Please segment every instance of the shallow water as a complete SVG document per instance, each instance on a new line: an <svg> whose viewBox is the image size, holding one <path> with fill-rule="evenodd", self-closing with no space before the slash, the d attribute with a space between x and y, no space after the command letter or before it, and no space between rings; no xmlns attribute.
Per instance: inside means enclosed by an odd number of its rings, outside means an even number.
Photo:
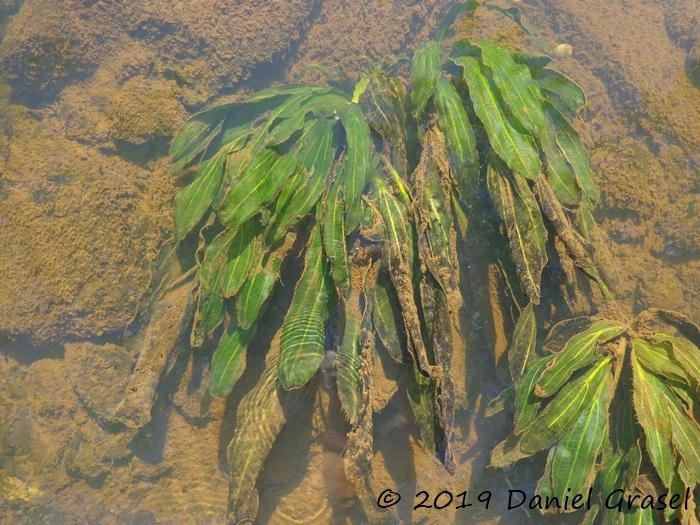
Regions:
<svg viewBox="0 0 700 525"><path fill-rule="evenodd" d="M263 364L252 358L251 372L225 401L205 397L208 356L185 348L158 389L151 423L141 433L127 433L107 421L126 387L144 336L131 321L151 280L152 264L172 230L172 201L177 185L168 172L167 151L172 134L188 115L209 103L282 81L339 82L347 87L368 64L395 61L432 33L447 4L437 1L324 0L135 2L0 0L0 273L4 276L0 297L0 523L222 523L227 507L226 447L232 435L234 410ZM551 45L570 43L574 53L551 64L583 86L589 103L574 123L589 150L603 200L596 216L604 232L619 299L633 312L652 306L678 310L700 322L700 77L700 4L695 0L652 1L504 0L499 5L520 7L526 23ZM399 491L403 497L395 512L406 523L540 523L538 514L506 509L508 489L534 490L543 461L530 461L503 473L485 468L489 450L509 430L506 418L484 419L483 406L500 390L489 352L482 357L468 360L470 388L477 409L458 412L457 471L452 477L420 445L404 399L394 394L396 383L390 372L377 386L387 404L375 415L374 489ZM344 421L331 397L321 387L319 396L308 395L298 416L283 431L258 482L261 523L360 523L363 512L343 474ZM493 12L481 10L457 29L471 38L489 38L538 50L514 25ZM466 490L472 508L412 511L419 490L457 494ZM472 346L502 349L507 342L488 331L478 314L468 314ZM185 305L171 296L174 309L152 338L164 345ZM486 510L475 498L484 491L493 491L493 505Z"/></svg>

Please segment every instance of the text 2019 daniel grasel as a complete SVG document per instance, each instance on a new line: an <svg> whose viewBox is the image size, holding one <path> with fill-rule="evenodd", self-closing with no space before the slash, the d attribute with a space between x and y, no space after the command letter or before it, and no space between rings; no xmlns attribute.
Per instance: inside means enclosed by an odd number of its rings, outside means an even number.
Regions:
<svg viewBox="0 0 700 525"><path fill-rule="evenodd" d="M690 488L687 488L684 494L678 493L665 493L654 495L629 494L623 489L616 489L604 495L604 508L622 511L636 508L658 510L663 510L667 508L678 509L682 506L687 510L691 494ZM508 501L508 510L514 509L526 506L531 509L537 509L544 510L548 509L573 510L591 508L593 491L591 487L586 494L582 493L568 494L562 497L536 494L529 495L524 491L516 489L509 490Z"/></svg>

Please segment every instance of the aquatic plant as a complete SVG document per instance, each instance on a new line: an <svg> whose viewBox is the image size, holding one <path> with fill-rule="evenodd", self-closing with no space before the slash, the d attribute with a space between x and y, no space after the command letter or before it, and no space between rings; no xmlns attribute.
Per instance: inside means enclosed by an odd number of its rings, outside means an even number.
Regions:
<svg viewBox="0 0 700 525"><path fill-rule="evenodd" d="M231 476L229 520L236 523L254 519L259 507L254 482L280 430L323 365L334 369L337 394L350 429L344 453L346 475L355 485L361 499L373 495L367 482L372 456L372 372L378 351L411 370L408 397L425 446L439 457L449 472L454 468L451 446L456 406L467 406L465 378L452 361L462 343L462 245L476 235L498 247L506 240L513 268L504 272L519 285L512 297L523 301L507 358L513 385L492 403L491 413L508 406L514 411L513 433L492 452L492 466L502 467L547 449L549 454L538 492L557 496L594 485L600 495L620 486L633 490L651 475L659 487L675 492L700 482L699 430L695 405L700 384L699 330L680 314L651 309L629 322L620 312L595 257L593 211L599 198L585 149L567 118L586 103L580 87L548 67L549 57L523 54L492 42L458 41L446 49L443 29L436 40L420 44L413 55L409 83L380 69L362 75L351 96L331 87L297 85L268 88L242 101L217 106L192 117L175 136L171 151L174 172L195 174L175 199L175 239L184 245L197 237L190 346L214 345L210 383L212 395L227 396L245 372L248 352L265 351L257 345L267 304L285 272L300 273L277 335L268 351L264 373L238 406L236 430L229 449ZM542 279L551 258L561 262L572 290L582 289L581 275L595 284L601 303L598 314L568 318L555 324L540 343L536 313L542 298ZM585 519L610 521L651 520L646 514L605 512L599 505ZM494 236L483 218L493 209L504 234ZM677 510L667 509L666 519L677 518ZM475 8L474 2L461 5L462 11Z"/></svg>

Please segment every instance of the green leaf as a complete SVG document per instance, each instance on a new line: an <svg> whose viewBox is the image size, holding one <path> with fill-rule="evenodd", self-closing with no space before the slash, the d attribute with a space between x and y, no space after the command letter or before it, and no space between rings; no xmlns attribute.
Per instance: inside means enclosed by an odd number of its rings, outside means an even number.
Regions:
<svg viewBox="0 0 700 525"><path fill-rule="evenodd" d="M516 384L515 406L514 429L515 434L520 433L534 420L542 400L534 394L535 387L547 365L553 360L552 356L535 359L527 368L525 374L520 382Z"/></svg>
<svg viewBox="0 0 700 525"><path fill-rule="evenodd" d="M223 270L227 260L228 251L232 241L236 233L236 230L230 229L226 229L221 232L210 242L205 251L203 260L198 272L198 278L200 285L212 290L218 288L223 276Z"/></svg>
<svg viewBox="0 0 700 525"><path fill-rule="evenodd" d="M231 471L229 491L229 508L228 519L235 523L249 523L258 513L259 499L256 489L256 480L280 431L288 419L293 419L296 413L302 405L301 401L291 393L278 388L276 360L274 356L267 365L259 381L244 397L239 405L236 413L235 432L227 452L227 456Z"/></svg>
<svg viewBox="0 0 700 525"><path fill-rule="evenodd" d="M643 367L633 352L632 362L633 376L633 395L634 409L637 416L637 420L644 430L646 449L665 487L670 487L673 478L676 461L671 441L671 420L668 406L663 394L666 388L662 381Z"/></svg>
<svg viewBox="0 0 700 525"><path fill-rule="evenodd" d="M299 172L281 194L266 233L266 243L271 246L279 239L302 217L310 212L322 194L328 180L332 180L329 175L336 151L336 140L333 130L335 121L326 119L319 119L311 123L288 154L297 159L304 172Z"/></svg>
<svg viewBox="0 0 700 525"><path fill-rule="evenodd" d="M348 298L344 303L344 324L342 342L336 354L337 389L341 405L349 423L353 425L357 422L361 401L360 362L361 355L360 338L364 315L360 302L360 291L353 290Z"/></svg>
<svg viewBox="0 0 700 525"><path fill-rule="evenodd" d="M444 133L453 164L458 190L463 200L467 201L475 197L479 174L479 162L474 131L469 120L463 103L458 93L450 81L441 76L437 82L437 88L435 96L435 102L438 112L440 130Z"/></svg>
<svg viewBox="0 0 700 525"><path fill-rule="evenodd" d="M528 66L533 77L536 78L540 70L541 70L551 63L552 59L546 55L532 55L519 51L511 51L510 53L514 61L519 64L523 64Z"/></svg>
<svg viewBox="0 0 700 525"><path fill-rule="evenodd" d="M481 51L479 47L470 40L466 38L464 38L453 43L450 50L449 59L456 63L457 59L464 56L474 58L478 60L481 56Z"/></svg>
<svg viewBox="0 0 700 525"><path fill-rule="evenodd" d="M515 172L533 181L541 171L541 165L537 149L529 136L518 132L502 110L486 72L482 68L479 62L473 58L462 56L454 59L455 63L463 68L464 79L468 87L475 113L484 126L488 135L489 143L498 156Z"/></svg>
<svg viewBox="0 0 700 525"><path fill-rule="evenodd" d="M628 449L614 450L608 447L603 447L602 463L599 478L601 489L603 494L609 494L613 491L620 488L631 490L636 486L642 461L642 452L639 444L635 442Z"/></svg>
<svg viewBox="0 0 700 525"><path fill-rule="evenodd" d="M375 177L375 185L377 190L380 210L384 224L386 235L385 250L390 276L398 297L404 324L408 335L408 346L414 352L412 356L421 371L427 374L430 367L426 350L421 331L421 323L414 293L413 274L413 267L415 256L415 246L412 228L412 222L408 220L405 207L389 190L386 184L381 177Z"/></svg>
<svg viewBox="0 0 700 525"><path fill-rule="evenodd" d="M403 261L407 267L412 282L412 263L415 251L412 233L410 230L410 223L405 206L395 197L381 178L377 177L374 182L377 189L380 210L386 231L387 245L392 258Z"/></svg>
<svg viewBox="0 0 700 525"><path fill-rule="evenodd" d="M513 335L510 347L508 351L508 362L512 380L517 383L523 378L528 367L536 357L535 351L537 331L537 325L532 303L528 303L526 307L521 310Z"/></svg>
<svg viewBox="0 0 700 525"><path fill-rule="evenodd" d="M551 477L553 494L563 496L569 488L572 494L585 493L592 484L596 474L596 460L606 440L608 423L608 408L610 401L611 378L601 382L593 396L591 405L584 410L572 427L557 444L552 461Z"/></svg>
<svg viewBox="0 0 700 525"><path fill-rule="evenodd" d="M234 296L238 293L252 271L259 266L263 256L261 244L261 227L257 221L251 220L241 225L232 241L228 254L228 260L224 272L225 276L222 287L224 297L229 298Z"/></svg>
<svg viewBox="0 0 700 525"><path fill-rule="evenodd" d="M298 112L282 120L273 127L270 130L265 141L267 147L282 145L298 132L302 132L306 123L307 115L301 111Z"/></svg>
<svg viewBox="0 0 700 525"><path fill-rule="evenodd" d="M469 222L468 217L465 211L456 191L452 191L451 196L452 212L454 216L456 224L456 230L460 239L465 240L467 236Z"/></svg>
<svg viewBox="0 0 700 525"><path fill-rule="evenodd" d="M393 162L400 161L406 165L399 166L400 171L405 172L407 164L412 152L408 151L407 144L408 140L407 121L409 120L406 87L399 79L390 76L385 72L379 69L374 69L370 74L370 81L367 91L360 101L365 118L372 130L378 134L386 143L390 143L400 155L392 159Z"/></svg>
<svg viewBox="0 0 700 525"><path fill-rule="evenodd" d="M686 485L683 480L681 474L677 471L683 468L683 463L680 461L671 486L669 489L669 494L681 494L685 492L686 486L695 486L694 482L689 483ZM674 509L667 507L664 511L664 519L666 523L683 523L679 519L680 509ZM688 501L688 513L685 515L691 515L695 514L697 516L696 510L692 501Z"/></svg>
<svg viewBox="0 0 700 525"><path fill-rule="evenodd" d="M700 484L700 480L697 472L692 472L686 467L684 462L680 461L677 468L678 477L685 487L692 487L696 486ZM689 507L691 512L695 512L695 504L691 501Z"/></svg>
<svg viewBox="0 0 700 525"><path fill-rule="evenodd" d="M492 159L487 168L487 186L497 211L505 225L513 257L521 284L533 304L539 304L541 275L547 260L546 242L547 234L538 205L532 192L525 181L516 174L510 175L496 159Z"/></svg>
<svg viewBox="0 0 700 525"><path fill-rule="evenodd" d="M179 129L174 138L170 148L170 156L173 172L176 173L180 171L206 150L212 140L221 133L223 120L230 107L222 106L193 116Z"/></svg>
<svg viewBox="0 0 700 525"><path fill-rule="evenodd" d="M261 211L263 207L274 199L288 178L296 170L296 160L293 155L279 155L271 149L264 149L245 167L240 175L233 183L223 200L222 205L218 212L219 220L225 225L231 227L239 226Z"/></svg>
<svg viewBox="0 0 700 525"><path fill-rule="evenodd" d="M256 130L252 148L255 155L263 148L283 143L297 131L302 128L308 113L312 111L315 101L324 98L337 90L331 88L316 86L309 86L307 90L290 96L270 112L265 114L266 122Z"/></svg>
<svg viewBox="0 0 700 525"><path fill-rule="evenodd" d="M420 257L442 289L452 300L452 308L456 310L461 306L461 294L459 290L457 270L457 258L455 253L456 238L451 207L450 191L445 184L450 175L450 171L444 172L445 166L438 161L446 157L442 135L434 128L425 133L423 154L420 162L413 175L417 199L416 208L420 218L418 245Z"/></svg>
<svg viewBox="0 0 700 525"><path fill-rule="evenodd" d="M326 118L330 118L334 119L352 103L344 93L334 88L329 88L326 93L321 93L307 100L302 106L302 110L307 111L319 119Z"/></svg>
<svg viewBox="0 0 700 525"><path fill-rule="evenodd" d="M604 451L602 458L602 462L599 478L600 487L603 494L609 494L614 490L625 487L620 485L620 481L623 477L622 471L623 463L623 455L618 451L614 451L609 448Z"/></svg>
<svg viewBox="0 0 700 525"><path fill-rule="evenodd" d="M198 297L190 339L190 345L193 347L200 347L222 323L224 319L224 302L219 290L200 289L198 292Z"/></svg>
<svg viewBox="0 0 700 525"><path fill-rule="evenodd" d="M265 117L267 111L279 105L290 95L308 93L310 88L304 86L291 86L282 88L272 88L261 91L244 101L219 105L194 115L177 132L170 149L170 155L174 173L180 171L194 160L198 155L203 154L209 149L218 151L227 144L249 135L255 122Z"/></svg>
<svg viewBox="0 0 700 525"><path fill-rule="evenodd" d="M222 285L229 246L235 234L235 230L224 230L216 236L205 250L204 259L198 271L197 277L199 284L197 306L195 312L194 320L190 338L190 342L193 347L201 346L223 321L224 315L224 306L222 292Z"/></svg>
<svg viewBox="0 0 700 525"><path fill-rule="evenodd" d="M546 173L547 179L558 199L565 205L575 207L581 203L583 193L576 176L574 169L568 162L557 142L557 130L550 116L546 115L544 128L540 138L540 143L545 157Z"/></svg>
<svg viewBox="0 0 700 525"><path fill-rule="evenodd" d="M433 95L440 72L440 48L438 43L434 41L429 41L417 46L412 60L411 83L411 90L410 94L412 103L414 108L414 115L417 117L421 115L429 100Z"/></svg>
<svg viewBox="0 0 700 525"><path fill-rule="evenodd" d="M574 336L567 342L565 347L559 353L555 354L554 359L543 374L535 389L536 394L541 397L549 397L558 391L570 378L575 372L595 362L598 358L596 351L597 345L610 341L625 332L626 328L620 324L604 320L597 320L588 329Z"/></svg>
<svg viewBox="0 0 700 525"><path fill-rule="evenodd" d="M255 103L278 97L284 97L298 95L306 95L311 91L320 90L325 90L328 88L316 86L310 86L302 84L290 84L271 87L258 91L246 99L243 103Z"/></svg>
<svg viewBox="0 0 700 525"><path fill-rule="evenodd" d="M236 299L236 317L238 325L242 328L249 329L259 317L265 302L271 293L278 278L282 263L293 242L293 235L288 238L268 254L267 260L264 265L251 275L242 287Z"/></svg>
<svg viewBox="0 0 700 525"><path fill-rule="evenodd" d="M651 343L638 338L632 338L632 345L637 361L649 371L657 375L665 378L683 383L689 383L690 380L680 362L676 360L673 351L673 344L669 341L659 341Z"/></svg>
<svg viewBox="0 0 700 525"><path fill-rule="evenodd" d="M542 95L537 84L533 79L527 66L515 62L509 51L495 43L484 41L480 45L483 64L491 70L493 80L497 87L501 97L509 109L511 114L523 129L535 137L539 136L544 124L544 111L542 105Z"/></svg>
<svg viewBox="0 0 700 525"><path fill-rule="evenodd" d="M232 187L237 183L244 171L250 167L253 156L252 149L247 141L242 148L236 149L227 154L226 157L222 182L212 202L211 207L215 210L220 210L224 200L230 192Z"/></svg>
<svg viewBox="0 0 700 525"><path fill-rule="evenodd" d="M622 513L623 521L623 525L658 525L659 521L655 516L655 511L650 508L645 509L637 508L633 508L633 510Z"/></svg>
<svg viewBox="0 0 700 525"><path fill-rule="evenodd" d="M563 113L569 112L575 113L584 107L586 103L585 96L581 88L565 76L551 69L540 69L534 73L534 78L545 96L553 106Z"/></svg>
<svg viewBox="0 0 700 525"><path fill-rule="evenodd" d="M426 449L432 452L436 451L436 433L438 429L436 422L437 386L434 380L424 377L416 367L411 367L406 373L408 374L407 383L407 396L413 415L420 432L421 440Z"/></svg>
<svg viewBox="0 0 700 525"><path fill-rule="evenodd" d="M380 275L377 285L370 290L370 298L372 305L373 326L382 344L392 358L398 363L407 364L406 357L408 351L405 331L400 318L401 314L395 291L385 275Z"/></svg>
<svg viewBox="0 0 700 525"><path fill-rule="evenodd" d="M243 328L249 329L257 319L261 312L263 306L273 289L279 275L273 271L263 268L254 273L246 282L241 289L236 301L236 311L238 324Z"/></svg>
<svg viewBox="0 0 700 525"><path fill-rule="evenodd" d="M210 382L209 389L213 396L226 397L231 391L246 369L246 354L247 346L254 334L254 330L246 330L235 327L223 334L212 357Z"/></svg>
<svg viewBox="0 0 700 525"><path fill-rule="evenodd" d="M352 95L351 102L355 104L359 104L360 100L364 94L368 87L370 82L370 76L366 73L361 73L358 80L354 86Z"/></svg>
<svg viewBox="0 0 700 525"><path fill-rule="evenodd" d="M612 356L601 360L586 374L570 382L546 405L532 422L523 432L520 438L520 449L527 454L533 454L550 446L562 437L573 425L577 421L583 410L591 404L596 393L600 389L601 382L609 380Z"/></svg>
<svg viewBox="0 0 700 525"><path fill-rule="evenodd" d="M359 106L354 104L346 106L338 115L345 130L347 145L347 149L340 173L343 181L343 194L345 201L346 216L345 221L345 232L349 233L357 227L360 221L361 211L360 213L361 199L364 189L368 182L372 165L372 144L369 127Z"/></svg>
<svg viewBox="0 0 700 525"><path fill-rule="evenodd" d="M223 178L223 167L225 159L225 155L216 155L202 164L194 181L179 191L175 198L174 229L174 235L177 242L181 241L201 220L209 208Z"/></svg>
<svg viewBox="0 0 700 525"><path fill-rule="evenodd" d="M340 296L347 298L350 292L350 274L344 224L345 203L343 199L343 186L341 177L337 176L331 186L326 200L325 221L323 225L323 242L326 254L330 262L330 271Z"/></svg>
<svg viewBox="0 0 700 525"><path fill-rule="evenodd" d="M678 453L683 464L688 471L695 479L695 483L700 483L700 426L697 420L686 413L676 396L666 388L662 391L663 395L666 399L665 408L668 412L668 417L671 423L671 436L673 447Z"/></svg>
<svg viewBox="0 0 700 525"><path fill-rule="evenodd" d="M636 420L635 412L629 408L633 405L632 392L632 388L618 390L615 395L616 397L615 403L611 406L611 427L610 432L611 444L615 449L624 451L632 449L641 439L642 433L642 429ZM629 376L625 378L630 381L632 380Z"/></svg>
<svg viewBox="0 0 700 525"><path fill-rule="evenodd" d="M316 226L312 231L306 253L304 271L295 288L292 301L281 328L280 356L278 364L279 381L285 389L294 389L304 386L315 374L323 359L325 347L325 324L328 313L329 284L328 279L328 265L323 253L320 227Z"/></svg>
<svg viewBox="0 0 700 525"><path fill-rule="evenodd" d="M679 363L687 378L689 384L696 392L700 390L700 349L689 340L683 337L675 337L667 334L659 333L654 336L660 342L669 341L672 345L672 354L674 359Z"/></svg>
<svg viewBox="0 0 700 525"><path fill-rule="evenodd" d="M670 413L671 423L671 434L673 441L673 445L680 455L682 461L690 476L694 476L695 485L700 483L700 448L697 443L700 443L700 429L697 422L684 413L678 406L674 406Z"/></svg>
<svg viewBox="0 0 700 525"><path fill-rule="evenodd" d="M554 491L552 479L552 463L557 447L553 446L548 452L543 475L539 480L536 487L536 494L540 495L545 498L547 497L558 496ZM553 512L546 508L540 511L544 514Z"/></svg>
<svg viewBox="0 0 700 525"><path fill-rule="evenodd" d="M581 233L586 241L592 243L596 235L599 235L598 229L593 213L595 205L589 201L582 201L580 206L575 214L575 223L578 229Z"/></svg>
<svg viewBox="0 0 700 525"><path fill-rule="evenodd" d="M545 104L545 108L556 129L556 141L562 153L570 165L574 170L576 177L585 197L591 201L595 206L599 201L599 192L595 184L594 176L590 167L587 153L578 135L561 113L549 104Z"/></svg>

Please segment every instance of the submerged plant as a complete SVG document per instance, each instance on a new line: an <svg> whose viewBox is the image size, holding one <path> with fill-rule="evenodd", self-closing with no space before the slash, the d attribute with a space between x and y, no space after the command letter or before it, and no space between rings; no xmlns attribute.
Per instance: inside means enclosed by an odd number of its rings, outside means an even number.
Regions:
<svg viewBox="0 0 700 525"><path fill-rule="evenodd" d="M248 352L258 352L267 301L280 285L280 275L304 261L288 307L266 357L266 368L255 387L241 400L229 456L232 472L229 517L233 523L255 518L258 504L254 482L280 430L298 403L294 396L310 386L321 365L334 367L338 397L350 429L344 453L346 476L354 483L361 498L373 494L367 482L372 456L372 373L377 352L385 352L409 371L408 397L425 446L440 458L449 472L455 467L451 447L456 407L467 407L464 371L452 362L463 342L463 245L479 235L497 247L503 237L491 235L481 218L494 210L507 240L513 271L506 271L521 287L513 295L524 299L507 357L513 385L492 405L514 407L514 432L492 452L492 465L501 467L544 450L550 451L538 492L558 496L594 485L602 495L613 486L633 489L655 469L654 481L669 492L697 486L700 474L700 433L695 405L700 379L697 327L677 314L651 309L630 322L615 313L613 295L595 259L593 210L599 198L584 146L566 118L584 106L583 92L566 77L548 68L549 57L527 55L494 43L459 40L448 49L440 38L420 45L413 56L409 83L378 69L362 76L351 96L330 87L294 85L266 89L240 102L218 106L193 116L176 135L171 150L174 172L194 172L194 178L175 199L175 238L183 244L198 236L191 347L214 344L209 391L226 397L245 372ZM535 313L542 298L542 276L553 257L565 268L571 289L581 288L577 274L595 283L610 315L579 316L556 323L540 345ZM629 520L634 513L601 512L604 522Z"/></svg>

